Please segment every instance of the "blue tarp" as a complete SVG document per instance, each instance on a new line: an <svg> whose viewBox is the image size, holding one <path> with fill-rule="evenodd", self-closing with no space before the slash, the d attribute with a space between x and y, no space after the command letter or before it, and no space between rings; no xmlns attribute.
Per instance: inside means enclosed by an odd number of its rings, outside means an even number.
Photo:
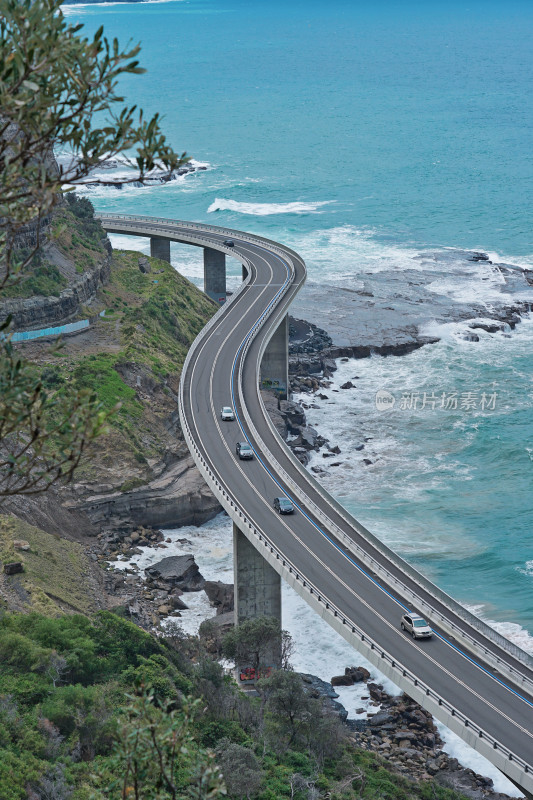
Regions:
<svg viewBox="0 0 533 800"><path fill-rule="evenodd" d="M50 327L45 329L16 332L12 334L12 341L17 342L31 340L43 337L56 336L81 330L89 327L89 319L83 320L55 327Z"/></svg>

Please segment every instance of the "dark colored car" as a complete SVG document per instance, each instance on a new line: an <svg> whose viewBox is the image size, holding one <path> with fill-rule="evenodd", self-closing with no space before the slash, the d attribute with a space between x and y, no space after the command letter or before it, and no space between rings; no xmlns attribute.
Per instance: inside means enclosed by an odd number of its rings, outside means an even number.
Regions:
<svg viewBox="0 0 533 800"><path fill-rule="evenodd" d="M240 460L246 460L253 459L253 451L250 445L246 442L238 442L236 445L236 453Z"/></svg>
<svg viewBox="0 0 533 800"><path fill-rule="evenodd" d="M227 239L225 240L224 240L223 244L228 247L234 247L235 242L231 239Z"/></svg>
<svg viewBox="0 0 533 800"><path fill-rule="evenodd" d="M285 497L275 497L273 504L276 511L281 514L290 514L294 512L294 507L290 500Z"/></svg>

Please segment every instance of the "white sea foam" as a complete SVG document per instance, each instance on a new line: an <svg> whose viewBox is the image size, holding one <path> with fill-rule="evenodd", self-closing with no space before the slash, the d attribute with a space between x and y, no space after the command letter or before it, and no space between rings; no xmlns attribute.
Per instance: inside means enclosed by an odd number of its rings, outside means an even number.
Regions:
<svg viewBox="0 0 533 800"><path fill-rule="evenodd" d="M64 16L72 16L77 10L85 11L93 7L100 7L130 5L137 5L137 2L127 2L127 0L121 0L117 2L108 1L93 3L65 3L61 6L61 10ZM173 2L182 2L185 0L142 0L143 4L157 4Z"/></svg>
<svg viewBox="0 0 533 800"><path fill-rule="evenodd" d="M291 663L296 670L313 674L328 682L334 674L343 674L346 666L360 665L366 667L377 681L391 694L398 694L399 690L391 681L381 674L322 620L292 588L283 583L282 588L283 627L289 631L294 640L295 650ZM231 521L225 514L221 514L201 527L189 526L165 532L165 537L171 539L171 543L166 543L164 548L142 548L142 554L133 556L130 560L114 562L115 568L120 569L136 564L142 574L147 567L165 557L193 553L203 576L208 580L218 580L229 583L233 581L233 545ZM189 610L181 612L181 617L175 618L187 633L196 634L202 621L213 616L214 612L204 592L188 592L181 598L189 606ZM341 701L348 711L350 717L364 718L366 711L370 706L366 684L343 687ZM365 712L356 715L356 709L364 708Z"/></svg>
<svg viewBox="0 0 533 800"><path fill-rule="evenodd" d="M243 214L258 216L264 216L282 214L295 214L320 213L319 209L333 202L329 201L311 202L299 201L280 203L259 203L241 202L219 198L216 198L211 204L208 209L208 213L223 211L231 211Z"/></svg>
<svg viewBox="0 0 533 800"><path fill-rule="evenodd" d="M458 736L441 723L435 720L435 723L444 742L443 750L451 756L456 758L463 767L472 769L476 773L492 779L494 784L494 791L504 793L512 797L524 797L519 789L506 778L493 764L468 745Z"/></svg>
<svg viewBox="0 0 533 800"><path fill-rule="evenodd" d="M507 621L497 621L490 618L490 611L487 610L484 604L464 604L464 607L473 614L481 619L496 631L526 652L533 655L533 636L519 624ZM533 568L533 562L527 562L531 564Z"/></svg>
<svg viewBox="0 0 533 800"><path fill-rule="evenodd" d="M216 168L208 162L192 159L188 164L196 169L181 175L177 174L169 181L161 181L168 172L162 168L156 168L146 175L142 184L135 179L138 174L135 158L125 155L110 158L108 163L93 169L84 183L76 186L77 195L89 196L92 200L101 199L116 199L126 196L149 192L153 195L158 189L182 192L188 190L190 186L198 185L198 181L190 179L212 171ZM58 162L66 172L76 160L72 153L63 151L55 154ZM109 183L101 184L97 181L105 181Z"/></svg>
<svg viewBox="0 0 533 800"><path fill-rule="evenodd" d="M147 237L133 236L122 234L107 234L110 240L113 248L119 250L131 250L149 254L150 250L150 242Z"/></svg>
<svg viewBox="0 0 533 800"><path fill-rule="evenodd" d="M427 262L420 258L420 251L413 248L390 245L378 240L378 231L347 225L327 229L317 229L308 233L300 234L289 231L283 232L283 240L301 254L305 261L310 277L322 281L329 281L352 287L359 276L383 271L412 269L421 270L432 267L429 255Z"/></svg>

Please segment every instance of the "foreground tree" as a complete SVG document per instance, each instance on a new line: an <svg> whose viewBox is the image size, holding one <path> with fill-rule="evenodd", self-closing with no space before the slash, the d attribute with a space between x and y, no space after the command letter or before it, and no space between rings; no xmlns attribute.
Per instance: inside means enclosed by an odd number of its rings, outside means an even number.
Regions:
<svg viewBox="0 0 533 800"><path fill-rule="evenodd" d="M237 667L248 666L252 667L256 672L262 668L281 665L283 668L287 668L292 650L292 640L287 631L282 630L277 620L272 617L258 617L243 622L229 631L224 638L222 645L222 651L224 656L235 661Z"/></svg>
<svg viewBox="0 0 533 800"><path fill-rule="evenodd" d="M141 689L124 711L117 729L114 755L102 769L101 777L107 786L102 793L111 800L213 800L227 795L220 772L214 761L214 755L199 748L193 738L192 721L200 703L197 699L178 709L172 707L164 708L154 702L153 692Z"/></svg>
<svg viewBox="0 0 533 800"><path fill-rule="evenodd" d="M120 76L144 72L137 61L138 45L122 51L116 39L109 43L101 27L90 40L81 35L82 25L68 25L61 11L61 0L0 0L0 296L29 267L38 253L53 209L61 202L63 187L83 186L95 168L117 157L135 165L130 180L144 180L155 167L172 171L189 159L172 151L161 131L158 114L149 120L134 106L125 106L117 88ZM106 420L90 391L67 396L45 392L36 371L19 359L9 341L9 319L2 320L0 306L0 496L41 492L60 478L70 479L87 443L101 432ZM54 149L69 153L67 161L58 166L53 156ZM30 230L32 246L21 249L22 236L26 241Z"/></svg>

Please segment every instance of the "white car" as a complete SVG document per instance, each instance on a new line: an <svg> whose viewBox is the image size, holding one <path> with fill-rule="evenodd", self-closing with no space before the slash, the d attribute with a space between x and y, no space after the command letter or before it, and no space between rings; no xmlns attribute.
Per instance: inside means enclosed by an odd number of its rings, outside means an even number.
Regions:
<svg viewBox="0 0 533 800"><path fill-rule="evenodd" d="M236 418L235 417L234 413L231 407L223 407L221 410L221 419L224 421L232 421Z"/></svg>
<svg viewBox="0 0 533 800"><path fill-rule="evenodd" d="M431 637L433 632L431 628L424 618L413 612L408 612L402 616L401 623L401 628L411 634L414 639Z"/></svg>

